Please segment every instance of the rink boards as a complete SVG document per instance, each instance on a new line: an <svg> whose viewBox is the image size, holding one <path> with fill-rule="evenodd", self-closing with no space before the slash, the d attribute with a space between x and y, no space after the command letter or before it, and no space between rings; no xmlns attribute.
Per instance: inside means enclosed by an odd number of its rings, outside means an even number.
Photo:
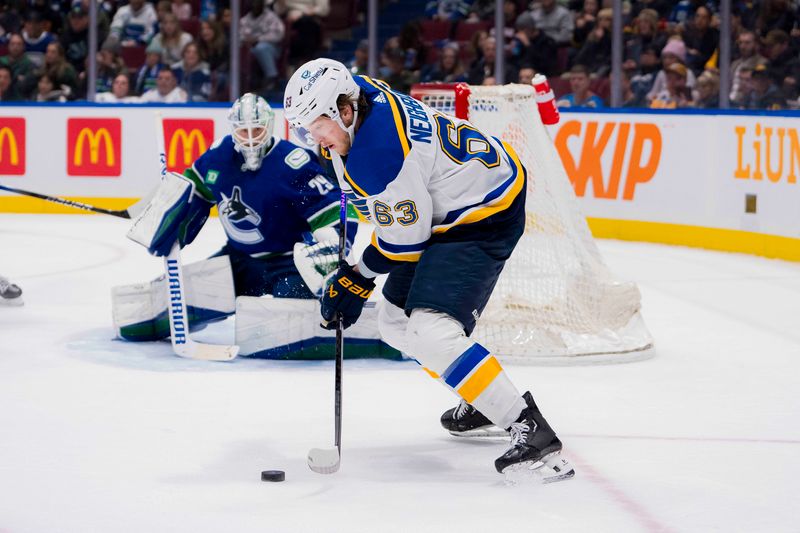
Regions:
<svg viewBox="0 0 800 533"><path fill-rule="evenodd" d="M800 171L800 135L796 126L798 112L759 114L736 112L598 112L564 112L561 123L550 131L595 236L602 237L680 244L747 253L800 261L800 190L797 182ZM72 199L113 209L125 208L156 184L159 175L155 135L164 135L168 168L180 172L229 129L226 104L171 106L113 105L35 105L3 106L0 115L0 184ZM31 198L0 193L0 212L47 213L81 212ZM275 134L286 139L289 134L281 108L277 108ZM160 128L155 121L156 110L164 119Z"/></svg>

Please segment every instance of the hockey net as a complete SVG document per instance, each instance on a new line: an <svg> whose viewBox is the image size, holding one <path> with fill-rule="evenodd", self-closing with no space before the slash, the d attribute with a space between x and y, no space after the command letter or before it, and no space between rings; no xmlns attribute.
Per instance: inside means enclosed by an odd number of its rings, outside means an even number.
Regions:
<svg viewBox="0 0 800 533"><path fill-rule="evenodd" d="M545 125L541 121L533 87L522 85L490 86L467 86L463 84L420 84L413 87L411 95L441 112L467 119L481 131L503 139L514 147L528 171L525 232L505 267L487 307L481 317L473 336L506 361L534 364L566 364L580 362L620 362L647 358L653 354L653 341L640 315L640 294L636 284L617 281L604 262L582 214L567 175Z"/></svg>

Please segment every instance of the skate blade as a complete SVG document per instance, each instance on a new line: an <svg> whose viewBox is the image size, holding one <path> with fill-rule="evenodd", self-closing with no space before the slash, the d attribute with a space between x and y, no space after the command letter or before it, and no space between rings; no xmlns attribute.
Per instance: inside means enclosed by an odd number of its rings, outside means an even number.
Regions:
<svg viewBox="0 0 800 533"><path fill-rule="evenodd" d="M448 432L453 436L461 438L508 438L509 432L493 425L461 432L453 431Z"/></svg>
<svg viewBox="0 0 800 533"><path fill-rule="evenodd" d="M546 455L540 461L527 461L515 464L504 469L502 473L505 475L505 484L512 486L529 483L535 483L544 484L567 480L572 478L575 474L574 469L568 461L560 456L560 451Z"/></svg>

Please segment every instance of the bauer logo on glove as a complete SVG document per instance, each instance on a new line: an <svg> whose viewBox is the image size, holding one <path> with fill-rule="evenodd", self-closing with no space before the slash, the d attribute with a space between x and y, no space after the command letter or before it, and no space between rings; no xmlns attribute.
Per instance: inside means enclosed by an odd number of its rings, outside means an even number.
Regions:
<svg viewBox="0 0 800 533"><path fill-rule="evenodd" d="M347 262L341 262L338 270L330 280L321 300L322 327L326 329L334 329L337 324L337 314L341 315L343 328L347 328L356 322L360 316L364 305L374 290L375 284L374 280L365 277L356 271Z"/></svg>

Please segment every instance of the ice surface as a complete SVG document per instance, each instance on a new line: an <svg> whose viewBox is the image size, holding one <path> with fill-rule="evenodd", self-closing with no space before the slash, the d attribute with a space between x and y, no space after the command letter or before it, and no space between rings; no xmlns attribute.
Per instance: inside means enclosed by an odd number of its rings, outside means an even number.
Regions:
<svg viewBox="0 0 800 533"><path fill-rule="evenodd" d="M239 359L231 363L206 363L174 357L167 342L137 345L112 340L109 287L157 276L163 263L124 238L127 222L103 216L0 215L0 272L24 288L25 307L0 309L0 530L4 532L230 532L301 531L345 532L628 531L799 531L795 508L800 492L800 327L800 265L760 258L664 246L604 241L599 246L615 273L638 282L643 295L644 316L658 346L655 359L622 365L548 368L508 367L511 377L522 390L529 388L566 445L564 454L576 468L576 478L559 484L506 487L492 462L506 447L502 440L453 438L439 428L438 415L456 401L412 362L345 361L342 468L336 475L322 476L310 471L305 460L309 448L333 446L333 362L274 362ZM198 241L184 252L184 262L200 259L222 245L222 232L214 219ZM230 343L233 329L228 320L202 331L199 338ZM286 470L284 483L261 483L261 470Z"/></svg>

